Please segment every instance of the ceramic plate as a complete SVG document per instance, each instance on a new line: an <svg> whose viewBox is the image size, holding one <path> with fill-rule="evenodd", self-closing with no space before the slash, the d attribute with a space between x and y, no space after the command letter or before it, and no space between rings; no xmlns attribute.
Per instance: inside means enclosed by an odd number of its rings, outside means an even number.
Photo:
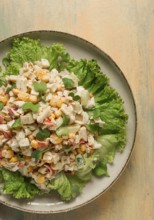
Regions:
<svg viewBox="0 0 154 220"><path fill-rule="evenodd" d="M126 166L131 155L134 143L136 131L136 112L134 100L130 87L124 75L112 59L108 55L98 48L92 44L78 37L68 34L60 32L50 31L36 31L32 32L26 33L16 36L14 36L5 40L0 43L0 61L4 55L10 48L10 44L13 39L20 36L26 36L37 39L41 39L42 42L48 45L52 43L57 42L63 43L66 48L72 57L77 59L84 58L91 59L93 58L97 60L103 72L109 77L111 86L115 88L123 99L126 112L129 116L127 130L127 140L126 147L123 153L117 153L115 157L113 165L108 165L108 170L111 177L106 177L98 179L94 178L85 187L80 195L74 201L67 203L61 201L55 196L52 198L48 196L47 197L43 196L40 200L40 197L30 201L26 200L22 200L18 201L13 199L9 196L4 195L0 195L0 202L8 206L25 211L29 212L42 213L48 213L65 212L82 206L92 201L109 189L118 178Z"/></svg>

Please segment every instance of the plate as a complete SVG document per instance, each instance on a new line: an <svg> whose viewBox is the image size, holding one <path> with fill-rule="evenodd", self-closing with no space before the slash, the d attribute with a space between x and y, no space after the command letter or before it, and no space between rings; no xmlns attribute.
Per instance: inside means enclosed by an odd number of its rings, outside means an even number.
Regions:
<svg viewBox="0 0 154 220"><path fill-rule="evenodd" d="M36 198L30 201L26 200L22 200L18 201L14 199L9 196L0 195L0 202L6 205L23 211L37 213L56 213L65 212L82 206L92 201L97 198L109 189L115 182L121 174L126 166L131 155L133 149L136 133L137 120L135 103L131 89L123 73L112 59L104 52L91 43L76 36L61 32L51 31L34 31L17 35L2 41L0 44L0 61L2 58L10 48L11 42L14 38L21 36L27 36L35 39L39 39L47 45L57 42L64 44L67 50L73 58L78 59L82 58L91 59L96 59L102 70L105 74L109 77L111 86L117 90L124 101L124 105L126 112L129 116L127 128L127 141L125 149L123 153L117 153L115 157L113 165L108 164L108 170L111 177L104 177L99 179L93 178L85 187L80 195L73 201L67 203L59 200L56 196L51 197L47 196Z"/></svg>

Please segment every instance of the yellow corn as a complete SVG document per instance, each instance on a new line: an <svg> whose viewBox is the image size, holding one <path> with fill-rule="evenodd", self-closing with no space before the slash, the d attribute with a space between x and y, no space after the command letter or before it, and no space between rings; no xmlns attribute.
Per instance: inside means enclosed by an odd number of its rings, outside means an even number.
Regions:
<svg viewBox="0 0 154 220"><path fill-rule="evenodd" d="M49 137L51 138L53 143L56 144L60 144L63 140L63 139L54 134Z"/></svg>
<svg viewBox="0 0 154 220"><path fill-rule="evenodd" d="M62 114L63 113L59 110L55 112L55 114L56 118L60 117Z"/></svg>
<svg viewBox="0 0 154 220"><path fill-rule="evenodd" d="M55 114L53 112L49 118L51 119L51 120L56 118Z"/></svg>
<svg viewBox="0 0 154 220"><path fill-rule="evenodd" d="M38 147L38 142L34 140L33 141L32 139L31 144L34 149L37 149Z"/></svg>
<svg viewBox="0 0 154 220"><path fill-rule="evenodd" d="M85 144L81 144L80 147L81 152L85 152L86 148Z"/></svg>
<svg viewBox="0 0 154 220"><path fill-rule="evenodd" d="M57 106L56 102L55 102L51 100L50 103L50 104L52 107L56 107Z"/></svg>
<svg viewBox="0 0 154 220"><path fill-rule="evenodd" d="M43 71L39 71L41 72L38 72L35 74L38 79L39 79L43 76L44 76L45 73Z"/></svg>
<svg viewBox="0 0 154 220"><path fill-rule="evenodd" d="M21 92L17 94L17 95L19 99L20 100L25 101L29 101L29 94L24 92L20 91Z"/></svg>
<svg viewBox="0 0 154 220"><path fill-rule="evenodd" d="M6 96L0 96L0 101L4 103L5 105L7 103L8 99L8 95L4 95Z"/></svg>
<svg viewBox="0 0 154 220"><path fill-rule="evenodd" d="M30 140L34 140L34 136L33 135L29 135L28 137Z"/></svg>
<svg viewBox="0 0 154 220"><path fill-rule="evenodd" d="M5 150L6 149L2 150L2 155L4 158L8 158L9 159L13 157L14 155L14 153L11 149Z"/></svg>
<svg viewBox="0 0 154 220"><path fill-rule="evenodd" d="M16 156L15 156L11 158L10 161L11 162L17 162L18 160Z"/></svg>
<svg viewBox="0 0 154 220"><path fill-rule="evenodd" d="M46 75L45 75L40 79L43 81L47 83L48 81L49 83L49 77Z"/></svg>
<svg viewBox="0 0 154 220"><path fill-rule="evenodd" d="M71 139L75 139L75 134L71 133L67 136Z"/></svg>
<svg viewBox="0 0 154 220"><path fill-rule="evenodd" d="M12 89L12 91L14 94L15 95L19 94L20 92L20 90L18 89Z"/></svg>
<svg viewBox="0 0 154 220"><path fill-rule="evenodd" d="M59 99L56 104L56 105L59 109L61 107L63 103L61 99Z"/></svg>
<svg viewBox="0 0 154 220"><path fill-rule="evenodd" d="M37 102L37 96L28 94L28 93L20 91L21 90L15 89L14 88L13 92L16 96L17 94L18 99L24 101L29 101L34 103Z"/></svg>
<svg viewBox="0 0 154 220"><path fill-rule="evenodd" d="M45 181L45 176L41 174L38 174L37 179L36 177L36 182L39 184L43 184Z"/></svg>
<svg viewBox="0 0 154 220"><path fill-rule="evenodd" d="M28 102L29 101L33 103L36 103L37 101L37 96L33 95L31 95L30 94Z"/></svg>

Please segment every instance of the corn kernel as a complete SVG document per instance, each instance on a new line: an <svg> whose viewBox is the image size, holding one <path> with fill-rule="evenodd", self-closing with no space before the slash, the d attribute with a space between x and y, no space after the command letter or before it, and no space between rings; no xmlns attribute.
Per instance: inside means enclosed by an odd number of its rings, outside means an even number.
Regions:
<svg viewBox="0 0 154 220"><path fill-rule="evenodd" d="M9 159L13 157L14 155L14 153L11 149L5 150L6 149L2 150L2 156L5 158Z"/></svg>
<svg viewBox="0 0 154 220"><path fill-rule="evenodd" d="M29 97L30 95L29 94L24 92L21 92L17 94L17 95L19 99L20 100L25 101L29 101Z"/></svg>
<svg viewBox="0 0 154 220"><path fill-rule="evenodd" d="M51 119L51 120L56 118L55 114L53 112L49 118Z"/></svg>
<svg viewBox="0 0 154 220"><path fill-rule="evenodd" d="M81 144L80 148L81 152L85 152L86 148L85 144Z"/></svg>
<svg viewBox="0 0 154 220"><path fill-rule="evenodd" d="M32 139L31 144L34 149L37 149L38 147L38 142L34 140L33 141Z"/></svg>
<svg viewBox="0 0 154 220"><path fill-rule="evenodd" d="M11 162L17 162L18 160L16 156L15 156L11 158L10 161Z"/></svg>
<svg viewBox="0 0 154 220"><path fill-rule="evenodd" d="M41 78L46 74L43 72L37 72L36 75L37 78L41 80Z"/></svg>
<svg viewBox="0 0 154 220"><path fill-rule="evenodd" d="M40 79L43 81L47 83L48 81L49 83L49 77L46 75L45 75Z"/></svg>
<svg viewBox="0 0 154 220"><path fill-rule="evenodd" d="M56 104L56 105L59 109L61 107L63 103L61 99L59 99Z"/></svg>
<svg viewBox="0 0 154 220"><path fill-rule="evenodd" d="M12 91L14 94L15 95L19 94L20 92L20 90L18 89L12 89Z"/></svg>
<svg viewBox="0 0 154 220"><path fill-rule="evenodd" d="M38 174L37 179L36 177L36 182L39 184L43 184L45 181L45 176L41 174Z"/></svg>
<svg viewBox="0 0 154 220"><path fill-rule="evenodd" d="M59 110L55 112L55 115L57 118L61 116L62 114L63 113Z"/></svg>
<svg viewBox="0 0 154 220"><path fill-rule="evenodd" d="M5 105L7 103L8 99L8 95L4 96L0 96L0 101L4 103Z"/></svg>
<svg viewBox="0 0 154 220"><path fill-rule="evenodd" d="M60 144L63 140L63 139L54 134L53 134L49 137L51 138L51 142L54 144Z"/></svg>
<svg viewBox="0 0 154 220"><path fill-rule="evenodd" d="M50 104L52 107L56 107L57 105L55 101L54 103L51 99Z"/></svg>
<svg viewBox="0 0 154 220"><path fill-rule="evenodd" d="M71 139L75 139L76 135L72 133L71 133L67 136Z"/></svg>
<svg viewBox="0 0 154 220"><path fill-rule="evenodd" d="M28 137L30 140L34 140L34 136L33 135L29 135Z"/></svg>
<svg viewBox="0 0 154 220"><path fill-rule="evenodd" d="M30 95L29 98L28 102L29 101L35 103L37 102L37 96L33 95Z"/></svg>

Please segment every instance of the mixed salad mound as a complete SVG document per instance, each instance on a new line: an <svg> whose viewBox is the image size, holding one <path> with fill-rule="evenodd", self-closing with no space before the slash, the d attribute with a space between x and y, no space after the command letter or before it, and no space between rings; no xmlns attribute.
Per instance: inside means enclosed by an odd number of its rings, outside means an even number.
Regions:
<svg viewBox="0 0 154 220"><path fill-rule="evenodd" d="M56 190L60 195L62 200L70 200L76 197L81 191L87 181L90 181L92 175L99 176L108 176L107 167L107 163L113 163L115 151L121 151L125 148L127 115L125 113L122 100L118 94L109 84L107 76L102 73L99 66L95 60L82 60L78 61L70 58L62 44L54 44L49 47L42 45L39 40L22 37L14 40L11 49L3 60L4 70L0 82L1 85L0 90L0 179L2 183L2 193L11 194L17 199L24 198L29 198Z"/></svg>

